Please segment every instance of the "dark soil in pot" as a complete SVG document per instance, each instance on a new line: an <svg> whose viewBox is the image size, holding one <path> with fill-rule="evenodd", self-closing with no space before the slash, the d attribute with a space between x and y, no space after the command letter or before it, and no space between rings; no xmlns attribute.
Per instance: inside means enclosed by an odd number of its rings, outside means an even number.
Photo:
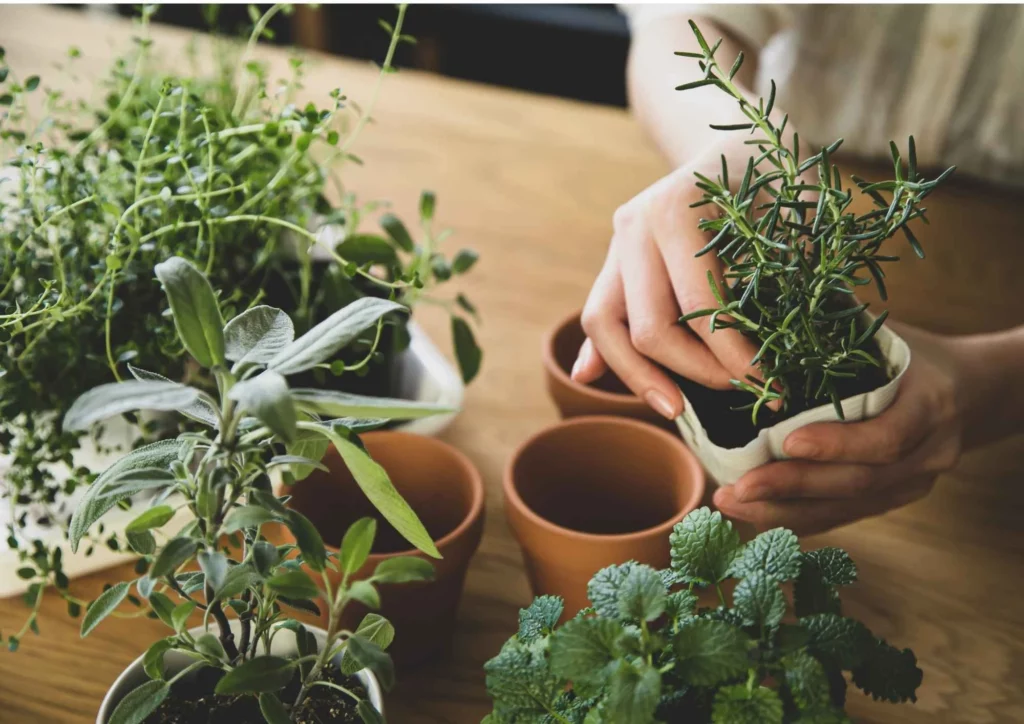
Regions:
<svg viewBox="0 0 1024 724"><path fill-rule="evenodd" d="M255 696L248 695L217 695L212 692L224 672L211 669L201 669L197 675L176 683L170 695L153 714L145 720L143 724L266 724ZM351 698L329 687L314 686L301 706L294 724L348 724L362 721ZM344 675L333 666L324 671L323 679L345 687L363 699L369 695L358 678ZM299 682L297 674L291 683L279 695L283 701L291 702L298 696Z"/></svg>

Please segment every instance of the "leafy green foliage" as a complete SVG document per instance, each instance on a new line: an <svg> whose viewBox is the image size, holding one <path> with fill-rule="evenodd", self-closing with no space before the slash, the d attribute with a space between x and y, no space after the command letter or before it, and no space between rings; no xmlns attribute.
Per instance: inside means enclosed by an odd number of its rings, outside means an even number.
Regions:
<svg viewBox="0 0 1024 724"><path fill-rule="evenodd" d="M519 614L519 630L485 666L487 687L494 704L486 724L656 724L661 721L706 724L845 724L845 672L852 671L854 683L874 698L897 702L914 698L923 678L912 652L895 648L874 637L863 624L830 612L788 613L783 583L811 575L839 599L834 587L854 582L856 571L846 552L832 548L802 553L796 535L782 528L761 534L744 547L727 521L705 508L691 512L672 532L672 568L662 572L632 561L603 568L591 579L587 593L593 605L559 627L563 601L554 596L541 596ZM696 585L714 585L723 603L719 608L697 608ZM737 576L730 608L721 584L729 576Z"/></svg>
<svg viewBox="0 0 1024 724"><path fill-rule="evenodd" d="M916 219L927 220L921 203L954 169L930 180L918 174L914 141L911 136L906 163L895 145L890 143L895 180L871 183L852 176L860 194L867 195L876 208L859 216L850 209L855 197L831 159L842 139L803 159L798 134L786 134L788 115L777 122L771 118L775 95L774 81L769 99L750 100L732 80L743 61L742 53L728 72L714 56L720 44L709 45L694 22L689 22L703 52L682 54L696 59L704 78L677 87L677 91L714 86L735 100L748 122L711 128L746 134L753 152L742 173L731 172L723 155L721 172L715 179L698 173L696 185L703 195L693 206L711 206L717 212L700 221L699 228L713 238L697 255L713 252L725 263L725 283L708 279L718 306L684 315L681 322L708 316L711 330L738 329L760 348L752 361L762 375L732 382L753 396L750 406L754 423L765 404L780 399L784 411L793 412L831 402L842 419L840 383L883 365L874 336L886 319L886 311L872 321L852 297L855 288L874 283L884 301L886 294L882 264L899 260L896 256L881 254L883 244L901 230L918 257L924 253L909 225Z"/></svg>

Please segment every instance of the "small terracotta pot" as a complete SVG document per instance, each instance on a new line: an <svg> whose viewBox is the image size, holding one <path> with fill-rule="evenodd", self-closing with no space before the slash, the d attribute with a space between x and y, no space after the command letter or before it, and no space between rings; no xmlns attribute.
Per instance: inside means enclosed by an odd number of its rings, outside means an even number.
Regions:
<svg viewBox="0 0 1024 724"><path fill-rule="evenodd" d="M542 353L548 391L563 418L569 418L586 415L613 415L643 420L669 429L674 424L657 413L632 392L610 371L593 383L586 385L573 381L570 374L586 336L580 324L581 313L577 311L560 321L545 338Z"/></svg>
<svg viewBox="0 0 1024 724"><path fill-rule="evenodd" d="M669 534L673 526L701 503L705 487L704 474L697 460L678 437L646 423L619 417L597 416L570 419L544 429L520 445L507 466L503 482L506 513L513 532L522 546L527 572L535 595L554 594L565 600L564 620L590 604L585 590L590 579L600 568L634 559L661 569L670 565Z"/></svg>
<svg viewBox="0 0 1024 724"><path fill-rule="evenodd" d="M389 650L397 665L416 665L443 652L451 643L468 565L479 544L484 522L484 486L478 471L464 454L437 439L397 431L379 431L360 436L370 454L388 473L394 485L419 516L444 558L438 561L416 551L380 516L356 483L333 446L322 461L331 472L317 471L284 491L293 497L287 504L305 515L317 528L328 548L335 552L349 526L361 517L376 517L378 530L372 553L366 565L351 578L355 580L368 577L382 560L396 556L415 555L432 561L437 576L430 582L380 586L381 609L377 612L389 619L396 629L395 641ZM368 610L360 604L352 604L344 612L343 625L353 631ZM267 537L294 540L282 525ZM326 625L326 614L320 621Z"/></svg>

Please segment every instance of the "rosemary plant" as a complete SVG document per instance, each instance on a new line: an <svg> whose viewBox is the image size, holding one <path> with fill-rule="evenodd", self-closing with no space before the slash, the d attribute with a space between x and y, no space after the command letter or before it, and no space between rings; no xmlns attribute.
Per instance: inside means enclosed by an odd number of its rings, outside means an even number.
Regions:
<svg viewBox="0 0 1024 724"><path fill-rule="evenodd" d="M378 326L385 315L405 311L397 302L372 298L354 301L296 339L291 319L279 309L256 305L224 324L217 297L205 277L187 261L174 256L154 269L165 290L179 342L216 383L213 391L168 380L157 373L129 367L135 379L101 385L80 396L63 417L63 428L77 432L113 415L139 410L175 411L198 423L195 431L139 447L119 460L95 481L73 513L69 530L70 547L77 550L87 532L120 502L141 495L152 496L151 504L125 528L128 542L147 564L142 577L110 586L84 613L81 631L85 637L126 599L133 584L140 600L173 631L148 649L144 667L151 680L124 698L111 717L111 724L143 721L170 695L172 685L196 670L211 667L225 672L216 687L217 694L253 694L269 724L300 720L304 702L316 686L331 686L352 697L364 722L381 721L368 703L321 677L340 653L347 657L346 672L368 666L387 688L394 678L390 663L377 642L389 642L394 633L387 622L374 614L356 633L340 628L342 610L353 599L375 608L379 600L374 584L431 578L434 568L424 559L409 557L382 563L368 581L352 582L349 577L366 563L375 532L374 519L359 520L347 533L337 556L328 552L315 526L274 494L267 473L285 467L297 479L317 465L326 445L333 444L380 513L417 548L437 558L439 553L418 518L360 444L356 433L389 419L419 417L442 411L431 405L320 390L290 388L286 379L325 361L367 329ZM309 609L317 601L330 613L326 639L319 647L312 634L286 614L286 608ZM268 655L272 639L284 628L297 636L299 655L292 659ZM286 525L297 541L298 558L290 546L274 546L261 535L263 525ZM170 651L184 652L196 660L182 671L165 673L163 658ZM193 614L201 614L203 633L196 635L187 629ZM295 699L285 702L279 696L297 678ZM328 569L341 573L341 584L333 584ZM274 455L274 445L286 448L289 455ZM237 637L228 619L239 620Z"/></svg>
<svg viewBox="0 0 1024 724"><path fill-rule="evenodd" d="M419 233L412 233L391 213L380 214L380 203L360 203L341 179L346 164L362 162L354 153L357 139L367 125L398 45L413 40L402 33L406 7L400 5L394 25L385 24L390 40L379 78L364 107L351 102L339 88L321 102L300 103L306 64L298 55L290 59L290 76L276 80L253 53L274 15L291 12L289 5L274 5L262 14L251 9L252 33L241 46L228 38L213 38L214 71L202 71L194 47L186 58L189 68L168 74L148 31L155 7L142 7L132 53L118 59L100 85L105 95L100 103L77 100L71 89L91 80L78 74L79 50L71 48L57 80L21 77L0 52L0 151L6 165L0 181L0 406L0 454L7 459L2 491L10 510L7 544L21 555L20 575L31 583L26 599L36 609L47 583L66 596L73 615L82 604L67 594L62 555L51 544L22 534L27 523L63 528L67 519L64 501L99 471L73 467L73 455L84 433L60 429L59 416L80 393L98 384L128 377L128 363L213 390L216 382L188 358L150 276L153 266L175 255L191 261L227 294L220 300L229 315L272 297L302 333L355 299L392 296L407 307L423 301L440 303L451 315L457 355L467 382L476 374L481 358L468 319L476 314L468 300L435 298L436 285L470 268L477 257L467 249L447 260L440 247L447 233L433 229L435 198L427 192L421 200ZM313 381L359 391L363 375L390 362L403 347L407 315L392 314L309 374ZM124 549L125 539L98 528L89 543ZM141 427L136 444L152 441L164 433L133 418ZM101 450L112 445L101 424L91 432ZM313 251L319 246L328 261L316 263ZM379 233L364 230L370 220L380 222ZM21 634L37 627L33 613ZM318 233L323 225L338 233Z"/></svg>
<svg viewBox="0 0 1024 724"><path fill-rule="evenodd" d="M845 711L847 684L843 671L852 671L852 683L874 698L896 703L914 699L923 676L910 649L900 650L875 637L861 622L842 615L838 589L856 582L857 569L845 551L832 547L802 553L796 535L782 527L762 533L744 546L730 522L702 507L676 525L671 536L672 567L661 571L631 561L599 570L587 587L592 606L559 627L564 605L560 597L542 596L520 614L519 631L485 667L494 710L484 724L524 724L532 722L567 724L705 724L850 723ZM699 606L700 588L714 589L719 606ZM729 607L722 583L736 578ZM790 607L781 586L791 583L795 601Z"/></svg>
<svg viewBox="0 0 1024 724"><path fill-rule="evenodd" d="M868 379L888 376L874 336L887 317L885 310L872 320L864 314L869 307L854 300L855 288L874 282L883 300L887 298L882 265L899 259L881 252L883 244L901 230L918 256L925 255L909 224L917 219L927 222L921 202L955 170L951 167L930 181L919 173L913 136L910 140L905 162L895 143L890 144L895 179L873 183L851 176L859 191L869 196L876 208L859 216L849 209L855 197L831 159L842 143L841 138L808 158L801 158L799 134L786 135L788 116L775 123L771 118L777 92L773 80L769 97L752 103L733 81L743 62L742 52L728 71L714 57L721 42L709 45L694 22L689 22L702 51L676 53L696 60L705 77L678 87L682 91L711 85L734 97L747 122L710 126L714 129L751 135L745 143L756 149L741 175L731 175L723 155L721 174L714 179L698 173L696 184L704 196L692 206L714 206L716 216L701 220L699 228L714 235L697 256L713 252L725 263L725 283L721 286L709 275L709 282L719 306L685 315L680 322L710 315L711 329L737 329L755 340L760 348L753 359L764 379L732 380L735 386L755 396L749 406L755 423L764 404L780 399L783 411L793 414L830 401L841 419L843 392Z"/></svg>

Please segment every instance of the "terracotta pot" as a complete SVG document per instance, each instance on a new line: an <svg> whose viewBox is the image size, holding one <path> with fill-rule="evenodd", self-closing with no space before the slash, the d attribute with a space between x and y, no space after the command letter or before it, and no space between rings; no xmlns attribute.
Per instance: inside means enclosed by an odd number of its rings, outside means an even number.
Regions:
<svg viewBox="0 0 1024 724"><path fill-rule="evenodd" d="M645 402L635 395L611 372L588 386L571 380L570 374L580 348L586 337L580 323L580 312L576 311L560 321L545 338L542 354L548 391L563 418L569 418L586 415L610 415L627 417L647 421L662 427L671 428L673 424L652 409Z"/></svg>
<svg viewBox="0 0 1024 724"><path fill-rule="evenodd" d="M389 650L397 665L415 665L444 652L451 642L468 565L480 542L484 520L484 490L482 480L474 465L458 450L439 440L405 432L379 431L360 436L370 454L388 473L395 486L419 516L444 558L434 560L416 551L379 515L354 481L337 452L332 447L322 461L331 472L317 471L285 491L292 496L288 505L307 516L319 531L329 549L336 551L349 525L366 515L378 519L378 533L370 560L352 579L367 578L382 560L401 555L416 555L432 561L437 576L433 582L380 586L381 613L395 625L396 639ZM351 604L344 613L344 627L354 630L368 610L360 604ZM291 534L281 526L270 537L291 538ZM320 622L326 626L326 615Z"/></svg>
<svg viewBox="0 0 1024 724"><path fill-rule="evenodd" d="M697 460L678 437L645 423L624 418L596 416L567 420L544 429L520 445L507 466L503 482L506 513L513 532L522 546L527 572L535 595L554 594L565 599L565 619L590 604L585 591L591 576L603 567L633 559L663 569L670 561L668 537L673 526L701 503L705 487L704 474Z"/></svg>

